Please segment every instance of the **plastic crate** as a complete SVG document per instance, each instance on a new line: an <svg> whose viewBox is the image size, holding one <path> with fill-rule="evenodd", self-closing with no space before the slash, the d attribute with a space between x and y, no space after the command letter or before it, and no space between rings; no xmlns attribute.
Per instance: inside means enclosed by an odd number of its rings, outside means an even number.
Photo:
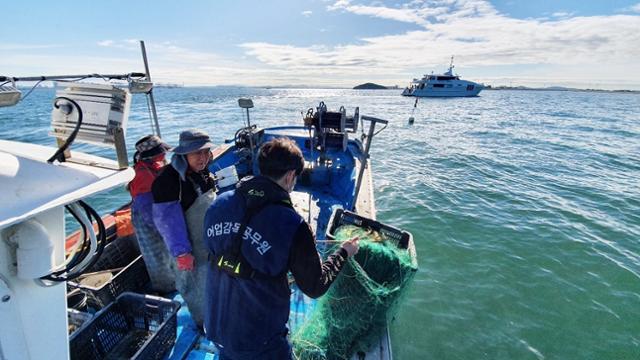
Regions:
<svg viewBox="0 0 640 360"><path fill-rule="evenodd" d="M68 327L68 333L71 334L75 333L79 329L88 321L94 316L89 313L84 312L73 309L67 309Z"/></svg>
<svg viewBox="0 0 640 360"><path fill-rule="evenodd" d="M104 249L101 255L93 266L85 272L93 272L117 268L125 266L135 260L140 253L134 237L120 237L106 244Z"/></svg>
<svg viewBox="0 0 640 360"><path fill-rule="evenodd" d="M69 286L81 289L92 295L93 299L99 308L106 306L117 298L121 294L126 291L135 291L143 288L149 283L149 276L143 259L141 254L128 264L116 264L115 269L125 265L124 268L114 273L109 281L97 286L84 285L78 282L69 282Z"/></svg>
<svg viewBox="0 0 640 360"><path fill-rule="evenodd" d="M395 240L400 248L407 249L412 238L412 235L408 232L404 231L392 226L387 225L375 220L364 217L350 211L339 208L335 208L330 218L326 232L327 238L334 239L335 230L342 225L354 225L358 227L371 229L390 239Z"/></svg>
<svg viewBox="0 0 640 360"><path fill-rule="evenodd" d="M176 337L177 320L176 315L180 307L179 302L158 297L127 292L122 294L111 304L99 312L88 322L73 334L70 339L70 354L72 360L101 359L162 359L167 352L173 347Z"/></svg>

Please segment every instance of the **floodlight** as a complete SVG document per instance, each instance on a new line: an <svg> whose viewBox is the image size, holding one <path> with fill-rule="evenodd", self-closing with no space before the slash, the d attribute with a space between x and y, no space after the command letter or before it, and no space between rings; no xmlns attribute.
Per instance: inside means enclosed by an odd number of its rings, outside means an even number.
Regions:
<svg viewBox="0 0 640 360"><path fill-rule="evenodd" d="M130 93L135 94L142 93L146 94L150 92L153 88L153 82L149 81L139 80L133 80L129 81L129 89Z"/></svg>
<svg viewBox="0 0 640 360"><path fill-rule="evenodd" d="M80 117L79 111L82 111L82 120L75 136L75 141L105 146L115 146L119 164L122 168L127 166L126 148L124 138L131 102L131 95L125 90L109 85L70 82L72 83L58 83L61 87L56 92L56 99L52 113L52 130L50 134L60 141L66 141L76 130Z"/></svg>
<svg viewBox="0 0 640 360"><path fill-rule="evenodd" d="M15 86L11 85L0 85L0 107L5 107L12 106L16 105L19 101L21 97L21 93Z"/></svg>

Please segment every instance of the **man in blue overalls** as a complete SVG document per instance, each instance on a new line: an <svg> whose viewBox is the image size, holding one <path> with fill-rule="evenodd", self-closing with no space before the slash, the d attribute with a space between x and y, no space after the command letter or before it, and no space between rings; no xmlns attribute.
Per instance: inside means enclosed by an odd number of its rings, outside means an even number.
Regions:
<svg viewBox="0 0 640 360"><path fill-rule="evenodd" d="M315 247L315 238L309 226L293 208L289 194L293 189L304 165L302 153L294 141L286 138L277 138L266 143L259 149L258 162L261 175L243 180L236 189L222 194L213 202L205 217L204 240L211 253L206 292L205 321L206 336L220 348L221 359L292 359L291 347L287 340L290 293L286 272L291 271L298 286L306 295L315 298L325 293L341 270L346 260L357 252L359 245L357 237L344 242L340 248L323 262Z"/></svg>

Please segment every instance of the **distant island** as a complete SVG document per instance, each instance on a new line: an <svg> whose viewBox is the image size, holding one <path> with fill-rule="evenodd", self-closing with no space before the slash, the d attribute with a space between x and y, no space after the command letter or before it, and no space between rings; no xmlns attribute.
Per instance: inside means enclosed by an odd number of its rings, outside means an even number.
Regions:
<svg viewBox="0 0 640 360"><path fill-rule="evenodd" d="M354 87L353 88L353 89L358 90L373 90L384 89L388 89L388 87L381 85L373 83L363 83L365 84L358 85Z"/></svg>
<svg viewBox="0 0 640 360"><path fill-rule="evenodd" d="M496 86L486 85L483 90L520 90L543 91L566 91L589 92L601 92L612 93L610 92L619 93L640 93L640 91L636 90L616 90L594 89L588 89L573 88L558 86L552 86L540 88L536 87L516 86Z"/></svg>
<svg viewBox="0 0 640 360"><path fill-rule="evenodd" d="M184 84L166 83L156 83L158 84L154 84L154 88L180 88L184 87Z"/></svg>

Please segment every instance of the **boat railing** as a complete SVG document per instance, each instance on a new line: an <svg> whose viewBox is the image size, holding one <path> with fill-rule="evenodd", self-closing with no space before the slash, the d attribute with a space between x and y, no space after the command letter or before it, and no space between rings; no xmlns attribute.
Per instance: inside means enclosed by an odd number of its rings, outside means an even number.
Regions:
<svg viewBox="0 0 640 360"><path fill-rule="evenodd" d="M370 147L373 137L375 136L385 129L388 125L388 122L389 121L369 116L362 115L361 118L362 121L369 121L370 125L368 131L363 140L366 139L366 143L364 151L362 154L359 172L355 189L353 203L353 211L356 205L359 192L362 184L362 180L369 156ZM385 126L376 132L375 129L378 123L379 123Z"/></svg>

